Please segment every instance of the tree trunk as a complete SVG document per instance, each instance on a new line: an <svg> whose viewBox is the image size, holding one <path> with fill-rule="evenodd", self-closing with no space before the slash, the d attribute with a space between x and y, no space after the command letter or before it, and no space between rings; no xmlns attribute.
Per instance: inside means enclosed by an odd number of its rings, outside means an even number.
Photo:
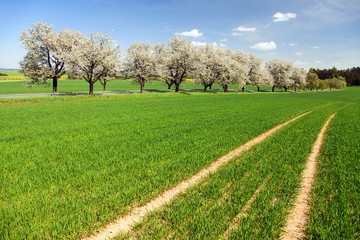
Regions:
<svg viewBox="0 0 360 240"><path fill-rule="evenodd" d="M104 92L106 92L106 86L107 82L108 81L104 80L103 89Z"/></svg>
<svg viewBox="0 0 360 240"><path fill-rule="evenodd" d="M207 91L208 85L204 85L204 89L203 92L206 92Z"/></svg>
<svg viewBox="0 0 360 240"><path fill-rule="evenodd" d="M212 82L209 86L210 91L212 88L213 83Z"/></svg>
<svg viewBox="0 0 360 240"><path fill-rule="evenodd" d="M272 92L274 92L275 88L275 86L272 86Z"/></svg>
<svg viewBox="0 0 360 240"><path fill-rule="evenodd" d="M245 87L243 85L242 90L243 93L245 91Z"/></svg>
<svg viewBox="0 0 360 240"><path fill-rule="evenodd" d="M167 89L170 90L171 88L174 83L173 81L167 82L169 81L165 81L168 87Z"/></svg>
<svg viewBox="0 0 360 240"><path fill-rule="evenodd" d="M227 85L223 85L223 90L224 92L228 92L228 85L226 84Z"/></svg>
<svg viewBox="0 0 360 240"><path fill-rule="evenodd" d="M93 95L94 91L94 82L90 81L89 82L89 95Z"/></svg>
<svg viewBox="0 0 360 240"><path fill-rule="evenodd" d="M284 87L285 91L286 93L288 89L287 87Z"/></svg>
<svg viewBox="0 0 360 240"><path fill-rule="evenodd" d="M180 83L175 82L175 92L179 92L180 84Z"/></svg>
<svg viewBox="0 0 360 240"><path fill-rule="evenodd" d="M261 87L257 86L257 91L260 92L260 88Z"/></svg>
<svg viewBox="0 0 360 240"><path fill-rule="evenodd" d="M297 90L297 88L295 86L294 89L295 93Z"/></svg>
<svg viewBox="0 0 360 240"><path fill-rule="evenodd" d="M53 87L52 91L53 93L57 93L58 82L58 78L59 77L55 76L52 78L53 82Z"/></svg>
<svg viewBox="0 0 360 240"><path fill-rule="evenodd" d="M140 93L143 93L144 89L144 84L142 81L140 84Z"/></svg>

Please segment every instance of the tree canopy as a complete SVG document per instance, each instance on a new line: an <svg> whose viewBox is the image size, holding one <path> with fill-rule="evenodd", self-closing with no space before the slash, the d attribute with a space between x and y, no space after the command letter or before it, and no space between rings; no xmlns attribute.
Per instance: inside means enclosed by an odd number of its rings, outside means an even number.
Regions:
<svg viewBox="0 0 360 240"><path fill-rule="evenodd" d="M260 85L270 85L274 91L275 87L282 88L286 91L291 87L295 90L306 87L310 89L341 88L347 85L358 85L360 80L360 67L344 70L338 70L334 67L326 70L311 69L307 72L303 69L295 67L292 62L281 59L274 59L263 64L263 60L257 56L240 51L235 51L210 44L200 47L196 46L187 39L177 36L173 37L166 44L132 43L127 50L124 59L120 58L120 48L112 36L99 33L91 33L87 35L71 30L54 31L52 26L40 22L32 25L30 29L23 31L20 38L27 53L20 65L23 73L30 78L29 84L40 83L48 83L49 78L53 80L53 92L57 92L57 80L66 72L73 76L83 79L89 83L89 94L93 94L95 82L100 81L106 90L106 81L121 76L132 78L134 82L140 85L140 92L144 91L145 83L150 80L163 80L170 90L174 84L176 93L180 90L180 86L185 78L191 78L194 82L202 84L205 92L215 84L221 85L224 91L228 91L229 84L236 84L244 91L248 84L255 85L260 92Z"/></svg>

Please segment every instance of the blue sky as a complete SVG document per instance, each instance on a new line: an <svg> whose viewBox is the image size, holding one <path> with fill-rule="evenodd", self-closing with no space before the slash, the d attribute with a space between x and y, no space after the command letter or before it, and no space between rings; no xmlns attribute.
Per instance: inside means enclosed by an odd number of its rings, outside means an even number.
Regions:
<svg viewBox="0 0 360 240"><path fill-rule="evenodd" d="M0 25L0 68L18 68L18 63L26 53L19 39L22 30L29 28L31 24L41 21L54 26L55 30L70 29L82 32L86 34L93 32L112 33L124 53L131 42L165 43L175 35L181 35L198 45L207 43L255 54L261 57L266 61L277 58L293 61L296 65L307 69L311 67L322 68L330 68L334 66L341 69L360 65L360 0L203 0L63 0L59 1L47 0L14 0L1 2Z"/></svg>

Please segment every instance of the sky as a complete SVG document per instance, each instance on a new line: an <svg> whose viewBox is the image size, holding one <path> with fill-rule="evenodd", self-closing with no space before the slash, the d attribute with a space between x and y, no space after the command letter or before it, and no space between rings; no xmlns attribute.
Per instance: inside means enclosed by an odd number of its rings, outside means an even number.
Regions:
<svg viewBox="0 0 360 240"><path fill-rule="evenodd" d="M334 66L339 69L343 69L360 66L360 0L128 0L63 0L59 1L49 0L5 0L0 3L1 8L0 19L0 68L19 68L19 63L26 53L19 38L22 31L30 28L33 23L44 22L53 26L55 31L66 29L76 30L86 34L94 32L100 32L104 34L112 34L124 54L129 45L134 42L166 43L175 36L182 36L199 46L210 43L218 47L230 48L235 51L241 50L262 57L264 62L274 59L283 59L291 61L298 67L307 69L311 67L318 68L330 68Z"/></svg>

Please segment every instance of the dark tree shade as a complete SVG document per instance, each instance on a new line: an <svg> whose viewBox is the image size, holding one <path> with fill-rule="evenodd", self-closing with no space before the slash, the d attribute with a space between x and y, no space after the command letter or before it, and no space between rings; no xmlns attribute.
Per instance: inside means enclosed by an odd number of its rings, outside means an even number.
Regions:
<svg viewBox="0 0 360 240"><path fill-rule="evenodd" d="M343 70L338 70L334 67L330 69L317 69L313 70L318 74L319 79L325 80L323 79L330 79L334 77L344 77L346 81L348 86L359 86L360 84L360 67L356 67L350 68Z"/></svg>

